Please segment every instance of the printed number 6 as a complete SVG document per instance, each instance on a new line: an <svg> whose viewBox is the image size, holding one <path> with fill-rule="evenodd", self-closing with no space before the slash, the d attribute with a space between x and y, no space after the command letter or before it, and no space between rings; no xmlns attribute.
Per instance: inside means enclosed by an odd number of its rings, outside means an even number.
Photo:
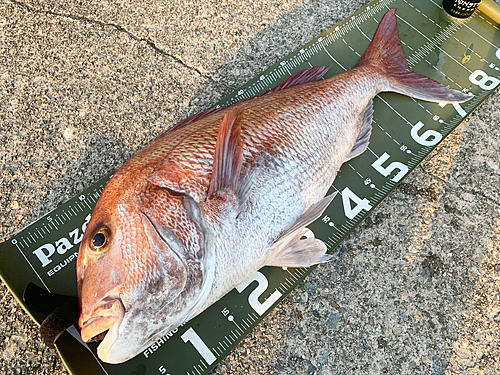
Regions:
<svg viewBox="0 0 500 375"><path fill-rule="evenodd" d="M416 125L411 129L411 135L414 140L418 143L424 146L432 146L438 143L442 139L442 135L438 132L434 130L427 130L421 135L418 134L418 131L425 125L419 120Z"/></svg>
<svg viewBox="0 0 500 375"><path fill-rule="evenodd" d="M236 290L240 293L250 285L253 281L257 281L258 285L256 289L252 291L248 298L248 301L251 307L261 316L282 296L282 293L276 290L262 303L259 302L258 297L262 295L266 291L268 287L268 281L266 277L261 273L257 271L257 272L237 286L236 285Z"/></svg>

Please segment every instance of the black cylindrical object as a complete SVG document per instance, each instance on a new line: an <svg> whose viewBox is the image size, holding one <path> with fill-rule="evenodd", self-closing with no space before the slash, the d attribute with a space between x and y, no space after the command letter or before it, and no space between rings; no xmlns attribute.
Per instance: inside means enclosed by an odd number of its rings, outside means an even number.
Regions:
<svg viewBox="0 0 500 375"><path fill-rule="evenodd" d="M470 17L478 6L481 0L444 0L442 5L444 10L449 14L454 17L461 18L465 18Z"/></svg>

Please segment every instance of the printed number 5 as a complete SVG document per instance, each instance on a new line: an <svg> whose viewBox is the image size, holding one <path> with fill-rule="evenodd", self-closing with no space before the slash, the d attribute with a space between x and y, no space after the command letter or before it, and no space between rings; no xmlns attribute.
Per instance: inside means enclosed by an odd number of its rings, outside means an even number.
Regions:
<svg viewBox="0 0 500 375"><path fill-rule="evenodd" d="M389 159L390 155L384 152L384 154L375 161L372 165L375 169L385 177L389 176L389 174L395 170L399 170L397 174L391 180L398 183L408 172L408 167L402 163L398 162L394 162L390 163L387 167L383 167L383 163Z"/></svg>
<svg viewBox="0 0 500 375"><path fill-rule="evenodd" d="M257 272L237 286L236 285L236 290L240 293L250 285L253 281L257 281L258 285L256 289L252 291L249 296L248 301L251 307L261 316L282 296L282 293L276 290L262 303L259 302L258 297L262 295L266 290L268 286L268 281L266 277L261 273L257 271Z"/></svg>

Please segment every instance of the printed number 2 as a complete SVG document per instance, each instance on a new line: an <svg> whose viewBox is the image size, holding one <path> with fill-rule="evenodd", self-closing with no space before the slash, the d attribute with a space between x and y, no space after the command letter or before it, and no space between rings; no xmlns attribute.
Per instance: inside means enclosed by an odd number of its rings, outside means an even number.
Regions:
<svg viewBox="0 0 500 375"><path fill-rule="evenodd" d="M250 285L253 281L257 281L258 285L256 289L252 291L248 298L248 301L251 307L261 316L282 296L282 293L276 290L262 303L257 299L268 289L268 281L266 277L261 273L257 271L257 272L237 286L236 285L236 290L240 293Z"/></svg>
<svg viewBox="0 0 500 375"><path fill-rule="evenodd" d="M193 346L199 353L208 364L209 366L215 362L216 358L207 346L191 326L188 330L181 335L181 338L186 344L189 340Z"/></svg>

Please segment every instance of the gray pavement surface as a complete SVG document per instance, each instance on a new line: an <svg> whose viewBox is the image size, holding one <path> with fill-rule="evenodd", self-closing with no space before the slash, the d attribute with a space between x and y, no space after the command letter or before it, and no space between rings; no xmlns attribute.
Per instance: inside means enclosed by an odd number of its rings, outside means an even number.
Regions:
<svg viewBox="0 0 500 375"><path fill-rule="evenodd" d="M64 0L0 0L0 238L6 238L117 167L171 124L210 105L292 51L360 8L367 1L311 0L148 1ZM498 90L369 216L336 251L334 261L317 269L277 308L213 371L219 374L500 374L500 94ZM0 374L67 374L57 355L41 343L37 329L2 283L0 287Z"/></svg>

